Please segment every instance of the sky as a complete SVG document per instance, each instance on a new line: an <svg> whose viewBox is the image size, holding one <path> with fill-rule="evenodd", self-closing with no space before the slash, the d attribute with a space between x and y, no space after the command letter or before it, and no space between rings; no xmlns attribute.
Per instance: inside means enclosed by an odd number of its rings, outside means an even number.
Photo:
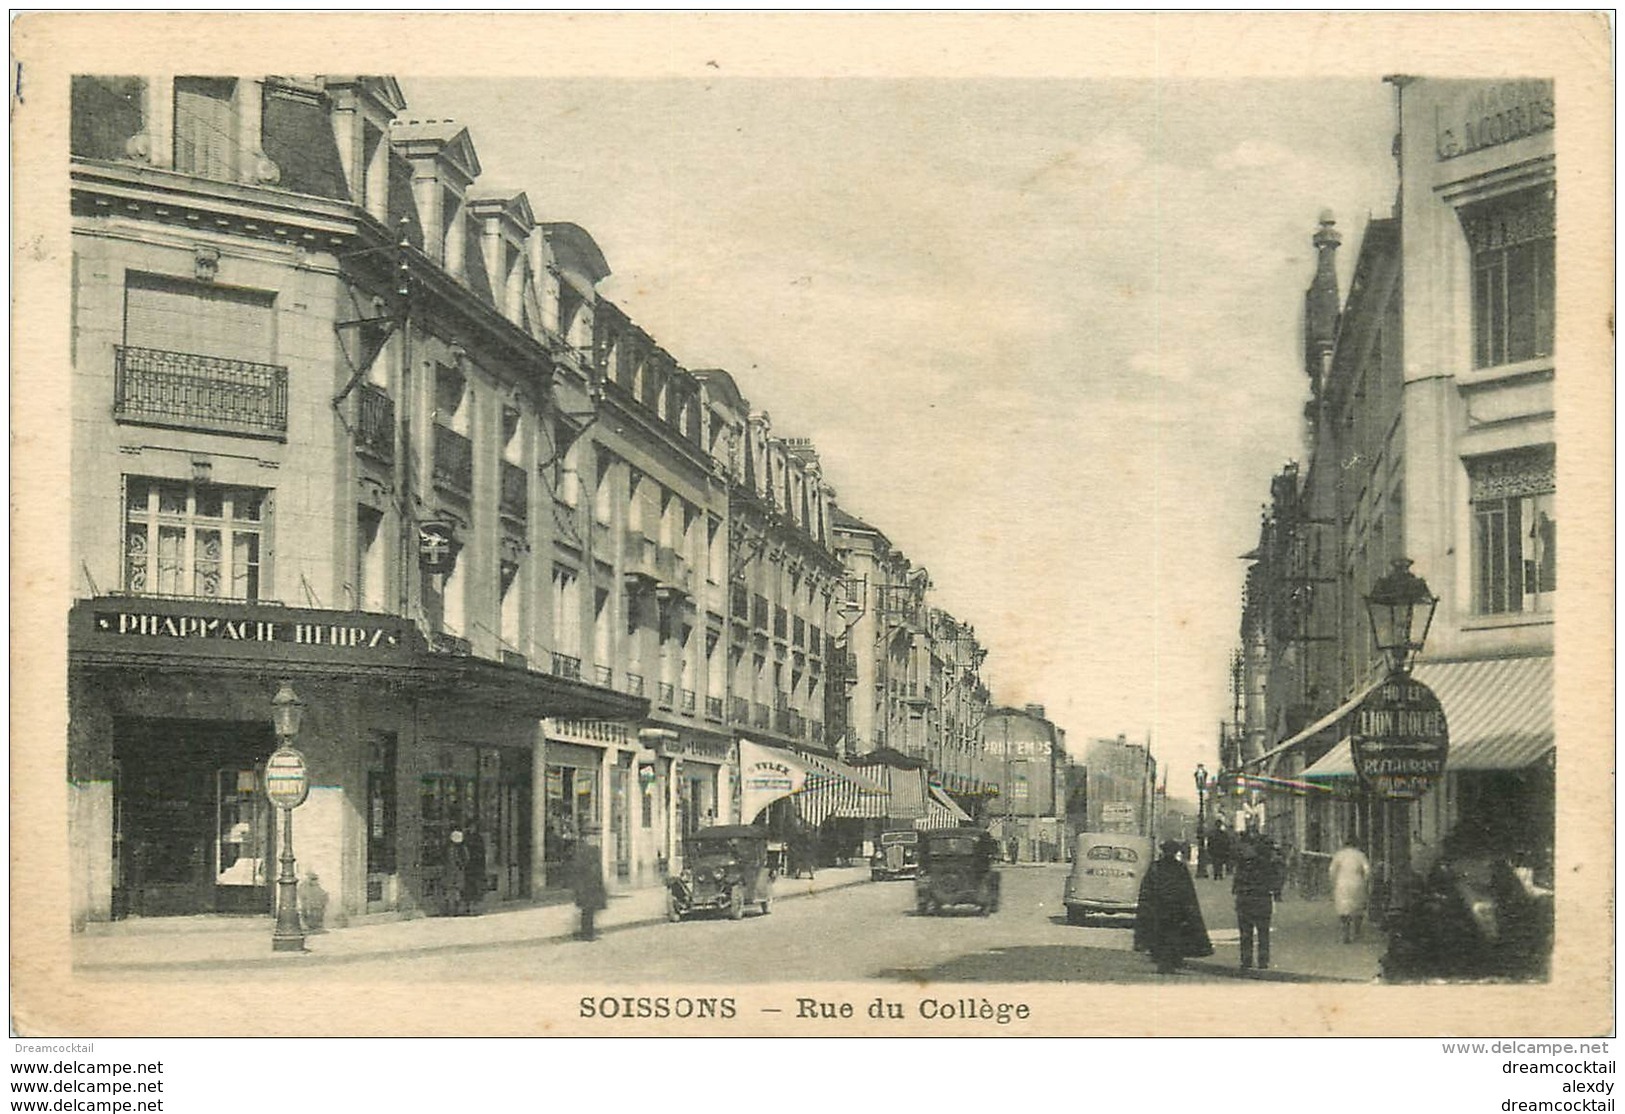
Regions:
<svg viewBox="0 0 1625 1114"><path fill-rule="evenodd" d="M842 507L878 527L932 578L932 603L973 624L990 653L984 672L998 702L1043 704L1080 758L1087 739L1122 734L1151 744L1180 794L1198 760L1216 769L1218 722L1230 714L1228 658L1237 644L1242 581L1272 474L1303 453L1301 304L1315 266L1311 236L1324 209L1336 214L1344 291L1367 219L1390 215L1395 189L1392 92L1375 73L1369 79L1209 81L817 78L401 80L411 118L455 119L469 127L487 185L524 189L540 221L573 221L593 234L614 272L599 288L687 368L726 367L779 436L812 438Z"/></svg>

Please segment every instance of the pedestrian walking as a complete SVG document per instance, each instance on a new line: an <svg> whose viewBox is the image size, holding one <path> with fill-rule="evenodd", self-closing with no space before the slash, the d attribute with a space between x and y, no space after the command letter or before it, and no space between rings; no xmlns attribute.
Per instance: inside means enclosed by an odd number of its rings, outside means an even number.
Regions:
<svg viewBox="0 0 1625 1114"><path fill-rule="evenodd" d="M1334 906L1340 921L1342 943L1349 944L1360 937L1370 895L1371 865L1369 861L1352 834L1345 841L1344 846L1331 857L1328 870Z"/></svg>
<svg viewBox="0 0 1625 1114"><path fill-rule="evenodd" d="M449 833L445 850L442 883L442 897L446 915L459 916L465 912L466 890L469 857L464 832L461 826L454 826Z"/></svg>
<svg viewBox="0 0 1625 1114"><path fill-rule="evenodd" d="M1284 881L1278 858L1266 841L1250 832L1239 841L1235 851L1232 890L1240 938L1240 968L1249 969L1254 966L1256 937L1256 965L1260 970L1270 967L1270 927L1274 903Z"/></svg>
<svg viewBox="0 0 1625 1114"><path fill-rule="evenodd" d="M1230 836L1221 822L1216 820L1212 828L1208 841L1208 851L1211 858L1212 879L1219 880L1224 878L1231 863L1232 846Z"/></svg>
<svg viewBox="0 0 1625 1114"><path fill-rule="evenodd" d="M596 914L607 906L607 895L602 868L600 845L600 829L588 824L581 829L581 837L576 844L571 873L574 900L580 914L580 926L576 935L579 940L592 941L597 939L595 920Z"/></svg>
<svg viewBox="0 0 1625 1114"><path fill-rule="evenodd" d="M1133 945L1135 950L1149 953L1159 973L1171 973L1178 969L1184 959L1213 955L1213 948L1204 923L1192 879L1186 866L1179 859L1181 843L1169 839L1160 845L1161 855L1146 872L1139 891Z"/></svg>
<svg viewBox="0 0 1625 1114"><path fill-rule="evenodd" d="M464 871L462 891L464 913L472 915L478 913L485 891L487 862L486 857L486 844L475 823L470 823L464 834L464 845L467 859Z"/></svg>

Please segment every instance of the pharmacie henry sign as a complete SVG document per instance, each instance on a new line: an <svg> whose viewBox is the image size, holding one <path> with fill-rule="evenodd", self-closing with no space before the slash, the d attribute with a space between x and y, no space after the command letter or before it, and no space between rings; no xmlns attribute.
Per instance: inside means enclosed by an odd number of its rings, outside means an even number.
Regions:
<svg viewBox="0 0 1625 1114"><path fill-rule="evenodd" d="M1448 749L1448 725L1438 697L1425 685L1397 672L1372 691L1355 710L1350 741L1353 764L1362 784L1379 795L1397 800L1413 800L1422 796L1444 772Z"/></svg>
<svg viewBox="0 0 1625 1114"><path fill-rule="evenodd" d="M315 622L258 618L233 618L215 615L157 614L121 610L95 613L94 625L98 633L116 635L172 639L217 640L229 642L274 642L358 649L394 648L401 645L401 632L397 627L343 622Z"/></svg>

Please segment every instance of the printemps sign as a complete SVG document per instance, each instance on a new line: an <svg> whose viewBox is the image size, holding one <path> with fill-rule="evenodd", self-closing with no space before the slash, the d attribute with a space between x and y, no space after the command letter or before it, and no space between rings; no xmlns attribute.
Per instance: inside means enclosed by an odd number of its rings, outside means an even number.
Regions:
<svg viewBox="0 0 1625 1114"><path fill-rule="evenodd" d="M1429 687L1402 673L1394 673L1365 698L1354 713L1350 742L1353 765L1362 784L1377 795L1396 800L1416 800L1426 793L1444 772L1448 750L1448 726L1441 703Z"/></svg>

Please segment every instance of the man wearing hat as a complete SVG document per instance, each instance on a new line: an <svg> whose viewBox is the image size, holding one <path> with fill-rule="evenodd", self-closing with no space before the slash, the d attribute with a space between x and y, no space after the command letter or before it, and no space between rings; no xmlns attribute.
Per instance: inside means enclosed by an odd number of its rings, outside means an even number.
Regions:
<svg viewBox="0 0 1625 1114"><path fill-rule="evenodd" d="M607 895L602 868L600 837L601 828L595 824L589 823L582 826L582 838L576 843L571 872L574 900L580 912L580 926L576 938L586 941L596 940L595 915L607 906Z"/></svg>
<svg viewBox="0 0 1625 1114"><path fill-rule="evenodd" d="M1180 841L1166 840L1160 846L1161 855L1145 873L1139 893L1134 936L1134 950L1150 953L1159 973L1167 974L1176 971L1184 958L1212 956L1213 948L1203 920L1194 885L1186 867L1179 857L1182 847Z"/></svg>

